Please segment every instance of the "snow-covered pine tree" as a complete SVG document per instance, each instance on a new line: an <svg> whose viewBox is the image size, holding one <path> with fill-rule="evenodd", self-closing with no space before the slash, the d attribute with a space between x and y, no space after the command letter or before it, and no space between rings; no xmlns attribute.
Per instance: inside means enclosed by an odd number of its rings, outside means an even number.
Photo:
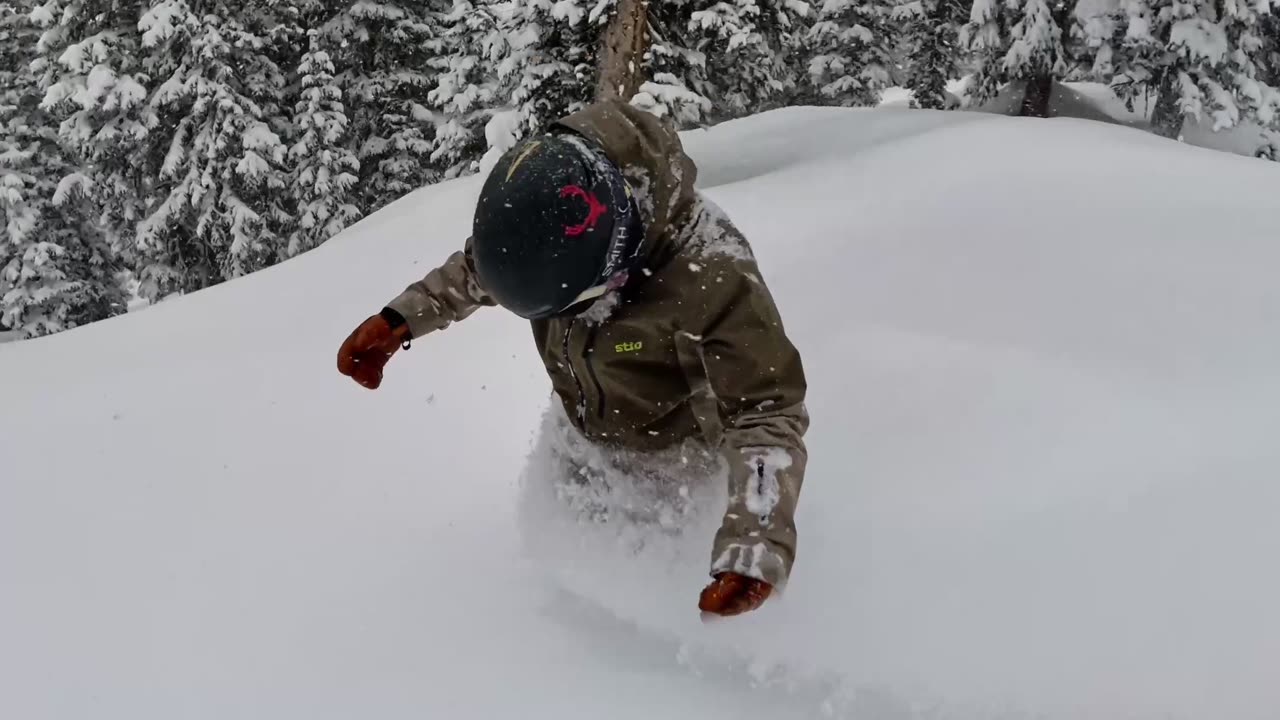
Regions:
<svg viewBox="0 0 1280 720"><path fill-rule="evenodd" d="M630 95L630 101L687 128L785 104L796 85L794 64L808 6L795 0L712 2L708 0L672 0L636 4L609 0L562 0L551 5L543 0L457 0L444 25L445 53L431 98L438 121L436 158L447 162L451 173L474 168L475 149L487 145L492 159L518 140L603 95L619 95L602 73L601 65L626 80L619 83L622 95ZM639 8L647 12L647 26L628 21Z"/></svg>
<svg viewBox="0 0 1280 720"><path fill-rule="evenodd" d="M12 3L0 2L0 213L4 222L0 229L0 268L6 267L24 248L27 236L34 232L39 217L32 198L36 179L29 170L37 149L31 141L34 130L27 115L27 98L38 92L34 79L24 68L30 62L24 47L25 15ZM11 287L0 269L0 296L5 296Z"/></svg>
<svg viewBox="0 0 1280 720"><path fill-rule="evenodd" d="M295 138L288 152L294 167L290 185L295 196L297 221L288 243L287 254L293 256L317 246L339 232L360 217L359 208L350 201L358 179L359 163L354 154L344 144L348 124L341 91L334 82L334 68L328 53L317 45L318 36L312 32L310 51L303 56L298 68L301 93L293 118Z"/></svg>
<svg viewBox="0 0 1280 720"><path fill-rule="evenodd" d="M1075 68L1074 75L1079 78L1106 83L1110 83L1114 75L1111 52L1123 42L1124 31L1119 26L1119 0L1077 0L1071 20L1071 34L1073 39L1082 49L1081 55L1088 60Z"/></svg>
<svg viewBox="0 0 1280 720"><path fill-rule="evenodd" d="M436 72L434 85L427 97L434 110L431 115L434 126L431 161L443 171L445 178L476 170L479 158L485 153L485 127L500 102L498 79L495 69L507 51L506 36L493 3L486 0L454 0L452 9L441 17L441 53L431 61Z"/></svg>
<svg viewBox="0 0 1280 720"><path fill-rule="evenodd" d="M819 88L821 95L833 104L848 106L873 106L879 103L881 91L891 83L892 62L891 49L896 41L893 36L892 7L886 0L824 0L809 34L809 41L812 55L809 64L810 80Z"/></svg>
<svg viewBox="0 0 1280 720"><path fill-rule="evenodd" d="M710 100L708 120L713 122L768 110L785 104L805 78L799 74L801 67L793 61L802 57L811 14L809 3L796 0L686 0L682 2L662 3L661 11L687 18L678 46L695 52L703 59L699 65L687 67L682 84ZM681 74L669 73L678 79Z"/></svg>
<svg viewBox="0 0 1280 720"><path fill-rule="evenodd" d="M975 0L968 23L960 30L960 41L971 50L974 70L969 93L972 104L980 104L994 97L1006 82L1018 82L1024 86L1020 114L1042 117L1048 115L1049 97L1054 79L1062 77L1073 62L1064 45L1064 25L1071 15L1075 0Z"/></svg>
<svg viewBox="0 0 1280 720"><path fill-rule="evenodd" d="M700 30L694 33L691 40L690 25L694 4L685 0L670 0L663 2L650 2L648 6L648 28L650 44L645 64L646 77L632 103L658 116L668 118L679 127L694 127L710 122L716 116L714 96L718 95L709 77L707 52L700 48Z"/></svg>
<svg viewBox="0 0 1280 720"><path fill-rule="evenodd" d="M968 22L960 28L959 38L962 45L968 50L971 75L967 90L968 102L975 106L981 105L994 98L1008 80L1004 67L1004 57L1007 53L1008 26L1003 0L974 0Z"/></svg>
<svg viewBox="0 0 1280 720"><path fill-rule="evenodd" d="M1264 81L1273 88L1280 88L1280 7L1273 6L1271 11L1260 18L1260 36L1263 42L1259 57L1259 72Z"/></svg>
<svg viewBox="0 0 1280 720"><path fill-rule="evenodd" d="M1273 7L1271 12L1261 18L1261 35L1263 43L1259 71L1262 79L1269 87L1280 89L1280 8ZM1255 156L1275 161L1280 161L1280 130L1275 130L1270 136L1255 152Z"/></svg>
<svg viewBox="0 0 1280 720"><path fill-rule="evenodd" d="M1267 83L1273 87L1280 87L1280 7L1273 5L1271 12L1261 16L1261 29L1260 33L1263 42L1260 72Z"/></svg>
<svg viewBox="0 0 1280 720"><path fill-rule="evenodd" d="M955 101L946 89L948 81L958 76L963 55L959 40L959 28L968 19L967 7L962 0L910 0L894 7L893 18L902 28L901 54L905 65L906 87L912 91L912 106L917 108L940 109L952 107Z"/></svg>
<svg viewBox="0 0 1280 720"><path fill-rule="evenodd" d="M600 64L611 57L604 50L608 30L617 31L632 44L626 51L641 58L642 68L626 62L621 74L638 89L630 101L685 127L719 121L785 104L798 83L792 58L798 56L809 5L795 0L667 0L639 5L648 13L644 36L625 31L632 6L612 0L563 0L552 5L539 0L513 0L492 5L502 32L502 50L492 40L483 41L490 58L498 56L499 97L510 98L488 125L489 145L499 151L523 136L602 95L617 94L612 87L599 87ZM622 94L633 94L628 86Z"/></svg>
<svg viewBox="0 0 1280 720"><path fill-rule="evenodd" d="M1274 126L1280 114L1280 95L1267 80L1266 6L1253 3L1220 3L1209 0L1127 0L1123 3L1094 6L1081 20L1091 44L1099 47L1099 54L1113 72L1112 86L1131 106L1138 97L1156 95L1151 121L1154 132L1169 137L1179 137L1185 118L1202 119L1208 115L1215 129L1229 128L1246 119Z"/></svg>
<svg viewBox="0 0 1280 720"><path fill-rule="evenodd" d="M343 90L350 133L360 165L359 205L362 212L370 213L410 192L440 179L441 175L432 163L433 123L429 95L434 85L435 63L442 48L440 19L450 6L447 0L430 0L421 2L359 0L341 4L319 30L337 70L336 82Z"/></svg>
<svg viewBox="0 0 1280 720"><path fill-rule="evenodd" d="M58 142L56 123L39 107L44 94L31 68L39 33L28 17L35 3L22 1L0 4L0 325L29 337L52 333L106 317L124 310L123 292L116 276L118 265L84 201L87 178L75 171Z"/></svg>
<svg viewBox="0 0 1280 720"><path fill-rule="evenodd" d="M140 20L143 46L152 56L165 58L162 71L153 76L157 86L147 102L160 113L164 123L152 133L151 140L165 151L154 191L156 200L137 232L137 251L142 257L138 269L143 295L152 298L173 290L191 291L269 266L285 256L288 231L292 224L286 197L286 147L271 125L279 121L285 78L271 56L268 36L280 21L265 5L204 2L199 13L183 0L157 0Z"/></svg>
<svg viewBox="0 0 1280 720"><path fill-rule="evenodd" d="M163 155L151 142L151 131L161 122L147 102L150 78L159 61L143 52L137 26L147 4L138 0L47 0L36 4L28 17L44 31L36 44L39 56L33 65L45 93L42 106L58 119L61 144L75 156L89 182L100 225L108 237L117 256L131 268L136 262L135 241L136 224L144 217ZM153 279L172 286L176 278Z"/></svg>
<svg viewBox="0 0 1280 720"><path fill-rule="evenodd" d="M1013 25L1010 32L1010 46L1004 61L1004 69L1010 79L1021 81L1025 84L1021 113L1026 116L1047 117L1049 113L1049 103L1054 79L1064 76L1068 67L1067 54L1063 44L1064 32L1059 18L1069 17L1069 9L1062 3L1051 0L1017 0Z"/></svg>
<svg viewBox="0 0 1280 720"><path fill-rule="evenodd" d="M524 137L541 131L551 122L584 106L595 98L598 51L602 30L616 3L612 0L561 0L553 4L544 0L512 0L495 4L494 11L498 17L504 43L497 66L497 97L503 101L485 127L489 149L486 160L491 160Z"/></svg>

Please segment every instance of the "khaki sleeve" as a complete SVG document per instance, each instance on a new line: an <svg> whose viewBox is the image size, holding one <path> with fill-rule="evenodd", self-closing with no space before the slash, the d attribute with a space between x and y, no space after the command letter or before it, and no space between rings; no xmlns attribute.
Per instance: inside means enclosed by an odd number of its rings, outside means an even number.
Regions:
<svg viewBox="0 0 1280 720"><path fill-rule="evenodd" d="M480 307L496 305L478 283L471 254L471 244L469 240L463 251L453 253L441 266L431 271L422 279L410 285L386 306L405 318L413 338L444 329L454 322L465 319Z"/></svg>
<svg viewBox="0 0 1280 720"><path fill-rule="evenodd" d="M782 586L788 578L795 557L797 538L794 516L808 457L803 438L810 421L805 407L806 381L800 355L785 333L779 313L754 261L734 260L725 280L734 284L720 317L715 319L703 337L701 351L707 379L716 399L723 428L723 450L729 469L729 506L713 545L711 574L731 571Z"/></svg>

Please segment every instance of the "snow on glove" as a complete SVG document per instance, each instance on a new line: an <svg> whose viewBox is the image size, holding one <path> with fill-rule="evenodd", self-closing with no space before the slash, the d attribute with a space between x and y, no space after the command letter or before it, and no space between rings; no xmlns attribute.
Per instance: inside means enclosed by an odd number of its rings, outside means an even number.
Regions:
<svg viewBox="0 0 1280 720"><path fill-rule="evenodd" d="M705 617L709 615L732 616L758 609L769 597L773 587L764 581L731 572L725 572L715 576L715 580L700 592L699 607Z"/></svg>
<svg viewBox="0 0 1280 720"><path fill-rule="evenodd" d="M384 310L381 314L372 316L355 329L342 344L338 353L338 371L344 375L351 377L362 386L375 390L380 386L383 376L383 369L390 358L403 345L407 347L409 339L409 330L402 317L392 311Z"/></svg>

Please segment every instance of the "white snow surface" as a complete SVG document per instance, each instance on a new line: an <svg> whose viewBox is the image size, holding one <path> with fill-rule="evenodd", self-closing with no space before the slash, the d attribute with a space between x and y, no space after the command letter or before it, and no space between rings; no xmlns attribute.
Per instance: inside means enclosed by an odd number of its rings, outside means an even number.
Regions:
<svg viewBox="0 0 1280 720"><path fill-rule="evenodd" d="M689 471L677 496L702 509L677 531L573 524L545 506L555 448L573 444L572 433L538 433L550 390L523 321L488 309L393 358L381 391L365 391L334 371L336 347L354 325L463 243L478 177L418 191L301 258L242 279L51 338L0 346L0 718L76 719L724 718L1273 720L1280 705L1280 482L1280 286L1276 204L1280 167L1094 122L900 110L789 109L686 134L704 190L747 233L808 371L812 420L797 566L784 596L754 615L704 624L697 613L718 501L713 471Z"/></svg>

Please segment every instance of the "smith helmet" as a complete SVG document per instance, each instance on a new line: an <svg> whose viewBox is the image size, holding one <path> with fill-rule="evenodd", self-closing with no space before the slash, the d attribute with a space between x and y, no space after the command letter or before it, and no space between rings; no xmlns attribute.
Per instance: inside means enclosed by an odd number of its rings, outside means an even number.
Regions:
<svg viewBox="0 0 1280 720"><path fill-rule="evenodd" d="M545 135L520 142L501 157L484 184L476 209L471 247L480 284L499 304L526 319L542 319L567 313L625 283L643 244L643 232L631 192L620 170L601 150L579 135L565 133Z"/></svg>

